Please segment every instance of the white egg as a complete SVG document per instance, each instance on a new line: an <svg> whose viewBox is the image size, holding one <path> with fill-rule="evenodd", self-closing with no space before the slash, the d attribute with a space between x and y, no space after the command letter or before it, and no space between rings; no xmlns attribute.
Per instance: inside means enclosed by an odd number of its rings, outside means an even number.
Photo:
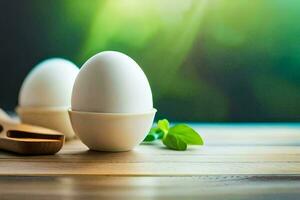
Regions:
<svg viewBox="0 0 300 200"><path fill-rule="evenodd" d="M29 74L25 79L22 85L19 95L19 106L24 107L70 107L71 101L72 88L76 77L79 71L79 69L71 62L67 60L60 58L53 58L44 61L37 65Z"/></svg>
<svg viewBox="0 0 300 200"><path fill-rule="evenodd" d="M103 113L137 113L148 112L152 110L153 106L151 89L147 78L142 70L135 61L123 53L112 51L106 51L97 54L88 60L81 69L75 81L72 94L72 110L75 111L94 112Z"/></svg>

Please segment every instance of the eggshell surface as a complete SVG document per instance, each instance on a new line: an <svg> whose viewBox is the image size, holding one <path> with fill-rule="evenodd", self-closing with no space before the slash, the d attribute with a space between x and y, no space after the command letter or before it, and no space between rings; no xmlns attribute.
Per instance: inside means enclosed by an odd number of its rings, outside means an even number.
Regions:
<svg viewBox="0 0 300 200"><path fill-rule="evenodd" d="M75 81L72 94L72 110L75 111L93 112L104 113L138 113L151 111L153 107L151 88L145 74L135 61L123 53L112 51L106 51L99 53L89 59L82 67Z"/></svg>
<svg viewBox="0 0 300 200"><path fill-rule="evenodd" d="M19 95L19 106L24 107L70 107L72 90L74 82L79 70L73 63L67 60L60 58L53 58L44 61L37 65L29 74L25 79L22 85Z"/></svg>

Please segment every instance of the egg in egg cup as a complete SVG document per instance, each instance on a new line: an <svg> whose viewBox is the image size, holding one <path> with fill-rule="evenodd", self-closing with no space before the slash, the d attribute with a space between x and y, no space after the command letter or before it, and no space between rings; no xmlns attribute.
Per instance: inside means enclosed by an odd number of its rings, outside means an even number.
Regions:
<svg viewBox="0 0 300 200"><path fill-rule="evenodd" d="M23 83L19 95L19 106L15 109L22 122L25 123L44 127L56 130L63 133L66 137L66 139L72 139L75 135L70 122L68 114L68 110L71 104L71 95L74 82L79 70L74 64L67 60L60 58L52 58L44 61L39 64L28 74Z"/></svg>
<svg viewBox="0 0 300 200"><path fill-rule="evenodd" d="M106 51L97 54L85 62L80 70L73 87L71 103L71 108L69 111L70 120L74 131L81 141L92 150L101 151L127 151L132 149L143 141L152 125L156 111L153 107L151 88L145 74L135 61L123 53L112 51Z"/></svg>

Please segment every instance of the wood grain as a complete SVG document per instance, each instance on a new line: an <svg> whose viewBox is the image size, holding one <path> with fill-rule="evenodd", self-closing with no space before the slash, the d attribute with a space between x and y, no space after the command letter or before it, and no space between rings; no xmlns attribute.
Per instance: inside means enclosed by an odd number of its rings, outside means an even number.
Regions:
<svg viewBox="0 0 300 200"><path fill-rule="evenodd" d="M220 126L203 125L196 127L205 139L206 145L202 147L193 147L184 152L168 150L159 143L151 144L142 144L132 151L119 153L107 153L90 151L78 140L66 143L65 147L57 155L51 156L37 156L25 157L17 156L7 153L0 153L0 175L42 176L83 175L136 176L169 176L214 175L230 174L234 175L247 174L253 175L254 174L285 174L287 175L300 174L300 145L298 145L300 138L300 126L281 125L270 126L234 126L226 125Z"/></svg>
<svg viewBox="0 0 300 200"><path fill-rule="evenodd" d="M205 140L205 147L193 147L184 152L172 151L165 148L158 142L153 144L142 144L132 151L119 153L105 153L89 151L79 140L68 142L58 154L50 156L18 156L5 152L0 152L0 199L78 199L161 199L165 200L174 199L205 199L209 200L222 199L239 200L262 199L266 200L281 199L299 199L300 193L300 125L280 125L276 124L255 126L243 125L202 125L196 127Z"/></svg>
<svg viewBox="0 0 300 200"><path fill-rule="evenodd" d="M1 199L47 199L51 200L56 199L128 199L162 199L166 200L171 199L205 199L209 200L216 199L231 199L229 200L258 199L270 200L279 199L299 199L300 191L300 176L260 176L238 175L232 176L226 175L212 176L164 177L137 177L91 176L67 176L25 177L5 176L0 178L0 189Z"/></svg>

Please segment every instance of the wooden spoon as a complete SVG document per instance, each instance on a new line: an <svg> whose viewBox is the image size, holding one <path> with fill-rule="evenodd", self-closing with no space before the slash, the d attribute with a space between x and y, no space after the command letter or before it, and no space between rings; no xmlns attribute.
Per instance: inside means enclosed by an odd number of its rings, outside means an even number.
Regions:
<svg viewBox="0 0 300 200"><path fill-rule="evenodd" d="M4 111L0 109L0 149L12 152L19 154L28 155L41 155L54 154L58 152L62 147L64 143L64 135L56 131L36 126L29 125L18 123L12 120Z"/></svg>

